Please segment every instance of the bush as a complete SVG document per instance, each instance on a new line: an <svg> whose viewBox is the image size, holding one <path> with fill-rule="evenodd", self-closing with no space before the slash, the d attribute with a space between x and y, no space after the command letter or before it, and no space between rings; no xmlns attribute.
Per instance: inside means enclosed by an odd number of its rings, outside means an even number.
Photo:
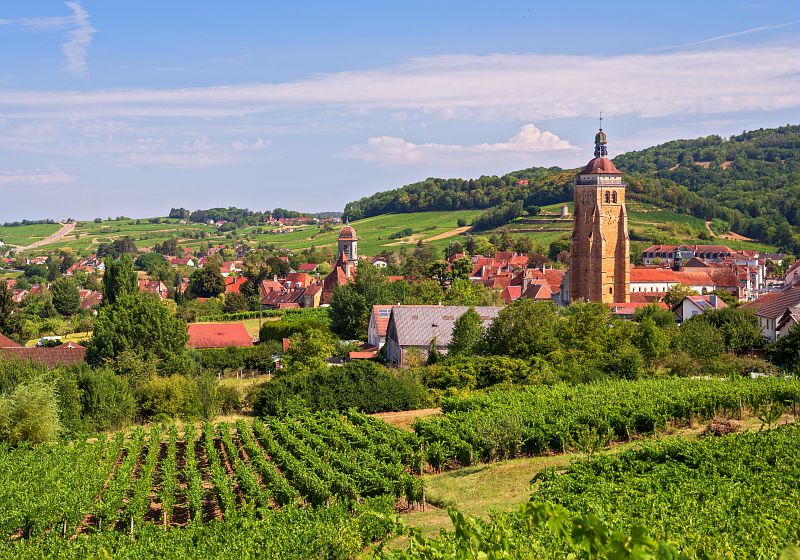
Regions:
<svg viewBox="0 0 800 560"><path fill-rule="evenodd" d="M91 430L104 430L115 429L131 422L134 416L136 407L134 398L130 388L125 379L106 369L95 369L84 368L77 374L77 385L81 392L82 413L87 426Z"/></svg>
<svg viewBox="0 0 800 560"><path fill-rule="evenodd" d="M281 321L277 321L265 323L261 328L259 334L259 338L261 342L272 341L282 342L283 338L291 338L292 335L309 330L317 330L328 333L330 332L326 324L316 319L306 319L292 322Z"/></svg>
<svg viewBox="0 0 800 560"><path fill-rule="evenodd" d="M157 377L153 379L139 390L139 416L144 419L161 414L165 414L171 417L179 417L187 419L198 418L202 416L198 387L198 383L194 380L185 376L176 375L169 377ZM214 400L213 396L206 404L206 411L213 408Z"/></svg>
<svg viewBox="0 0 800 560"><path fill-rule="evenodd" d="M56 394L52 386L40 380L36 380L18 385L10 395L0 397L0 440L16 445L25 442L29 442L35 444L55 440L61 430Z"/></svg>
<svg viewBox="0 0 800 560"><path fill-rule="evenodd" d="M254 405L255 413L261 416L282 415L299 406L314 410L335 410L344 411L350 408L356 408L367 413L404 410L422 407L428 403L428 396L424 387L412 376L405 372L393 371L372 362L358 361L339 367L331 367L304 374L298 374L279 377L263 386Z"/></svg>

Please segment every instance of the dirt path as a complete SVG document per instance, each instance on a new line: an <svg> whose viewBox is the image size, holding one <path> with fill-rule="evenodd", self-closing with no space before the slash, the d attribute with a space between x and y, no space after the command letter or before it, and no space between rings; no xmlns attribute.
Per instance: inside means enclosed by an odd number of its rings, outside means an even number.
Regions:
<svg viewBox="0 0 800 560"><path fill-rule="evenodd" d="M743 241L752 242L757 241L753 239L731 231L727 233L717 235L711 228L711 221L706 221L705 224L706 227L711 236L719 237L723 239L739 241Z"/></svg>
<svg viewBox="0 0 800 560"><path fill-rule="evenodd" d="M464 226L435 235L429 238L423 239L424 243L440 240L459 235L466 232L471 229L471 226ZM416 243L422 238L422 234L413 234L403 240L383 245L385 246L396 246Z"/></svg>
<svg viewBox="0 0 800 560"><path fill-rule="evenodd" d="M444 239L465 233L469 230L471 226L464 226L436 235L425 240L427 242L439 240Z"/></svg>
<svg viewBox="0 0 800 560"><path fill-rule="evenodd" d="M61 229L52 235L46 238L23 247L17 247L17 251L25 251L56 242L72 231L75 227L75 222L70 223L61 223L62 227Z"/></svg>

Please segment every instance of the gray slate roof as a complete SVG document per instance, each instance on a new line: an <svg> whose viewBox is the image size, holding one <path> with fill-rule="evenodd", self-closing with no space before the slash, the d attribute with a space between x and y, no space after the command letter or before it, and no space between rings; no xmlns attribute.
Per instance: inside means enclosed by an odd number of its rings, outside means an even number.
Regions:
<svg viewBox="0 0 800 560"><path fill-rule="evenodd" d="M407 306L393 306L390 322L394 323L399 346L428 346L432 339L436 338L437 346L447 346L451 340L455 321L468 310L468 306L409 305ZM492 307L475 307L476 312L482 317L484 329L488 327L502 308L498 306Z"/></svg>
<svg viewBox="0 0 800 560"><path fill-rule="evenodd" d="M772 299L765 305L756 310L755 314L761 317L773 319L779 319L787 309L800 303L800 285L796 284L787 288L777 296Z"/></svg>

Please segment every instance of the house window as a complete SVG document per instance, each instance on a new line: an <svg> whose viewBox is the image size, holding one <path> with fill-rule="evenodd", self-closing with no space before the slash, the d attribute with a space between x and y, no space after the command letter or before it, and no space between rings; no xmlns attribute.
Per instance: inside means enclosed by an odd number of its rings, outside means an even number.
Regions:
<svg viewBox="0 0 800 560"><path fill-rule="evenodd" d="M609 203L610 201L610 194L609 192L605 192L605 203Z"/></svg>
<svg viewBox="0 0 800 560"><path fill-rule="evenodd" d="M617 202L617 193L618 192L614 191L612 193L612 201L615 205Z"/></svg>
<svg viewBox="0 0 800 560"><path fill-rule="evenodd" d="M390 310L383 309L378 311L378 314L380 318L389 318L391 313L391 310Z"/></svg>

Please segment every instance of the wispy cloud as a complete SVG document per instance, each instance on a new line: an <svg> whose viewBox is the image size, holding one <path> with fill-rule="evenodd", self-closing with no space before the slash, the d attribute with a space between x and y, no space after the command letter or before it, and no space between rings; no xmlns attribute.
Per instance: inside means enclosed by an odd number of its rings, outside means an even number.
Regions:
<svg viewBox="0 0 800 560"><path fill-rule="evenodd" d="M655 48L650 50L656 51L669 50L681 48L688 48L700 46L742 36L774 30L796 25L800 23L800 19L778 24L759 26L740 31L720 35L693 42L686 43L675 45Z"/></svg>
<svg viewBox="0 0 800 560"><path fill-rule="evenodd" d="M649 117L686 113L694 114L794 108L800 105L800 62L796 43L712 50L609 56L590 56L535 54L451 55L413 59L403 64L370 70L333 73L292 82L177 89L125 89L88 92L4 91L0 93L0 115L22 118L54 117L75 118L120 117L190 118L198 117L223 118L281 111L290 108L364 114L378 110L421 112L444 118L512 118L529 121L595 115L601 110L610 115L626 114Z"/></svg>
<svg viewBox="0 0 800 560"><path fill-rule="evenodd" d="M537 152L575 149L569 142L548 131L541 131L532 124L526 124L507 142L467 145L428 143L416 144L401 138L388 136L372 137L366 143L352 146L343 151L339 156L387 166L412 165L441 160L446 158L474 162L478 158L503 159L508 157L515 158Z"/></svg>
<svg viewBox="0 0 800 560"><path fill-rule="evenodd" d="M73 12L73 19L75 27L68 32L68 41L64 43L62 48L66 59L66 67L69 72L79 76L85 76L88 74L87 65L87 54L89 45L92 39L92 35L98 30L91 25L88 13L78 1L69 1L65 3Z"/></svg>
<svg viewBox="0 0 800 560"><path fill-rule="evenodd" d="M251 159L252 155L244 152L256 152L268 148L271 141L258 138L254 141L244 140L236 140L227 145L212 141L206 136L201 136L176 146L164 141L155 141L144 139L113 159L114 164L121 167L136 167L140 166L185 169L197 169L241 163Z"/></svg>
<svg viewBox="0 0 800 560"><path fill-rule="evenodd" d="M77 76L83 77L88 76L87 55L92 36L97 30L91 23L87 12L79 1L68 1L64 3L73 13L68 16L61 16L37 18L0 19L0 25L22 27L33 30L67 30L67 39L61 47L65 57L65 70Z"/></svg>
<svg viewBox="0 0 800 560"><path fill-rule="evenodd" d="M34 170L26 170L0 171L0 186L14 185L21 186L47 185L54 184L65 184L74 183L77 179L77 177L56 169L43 170L38 169Z"/></svg>

